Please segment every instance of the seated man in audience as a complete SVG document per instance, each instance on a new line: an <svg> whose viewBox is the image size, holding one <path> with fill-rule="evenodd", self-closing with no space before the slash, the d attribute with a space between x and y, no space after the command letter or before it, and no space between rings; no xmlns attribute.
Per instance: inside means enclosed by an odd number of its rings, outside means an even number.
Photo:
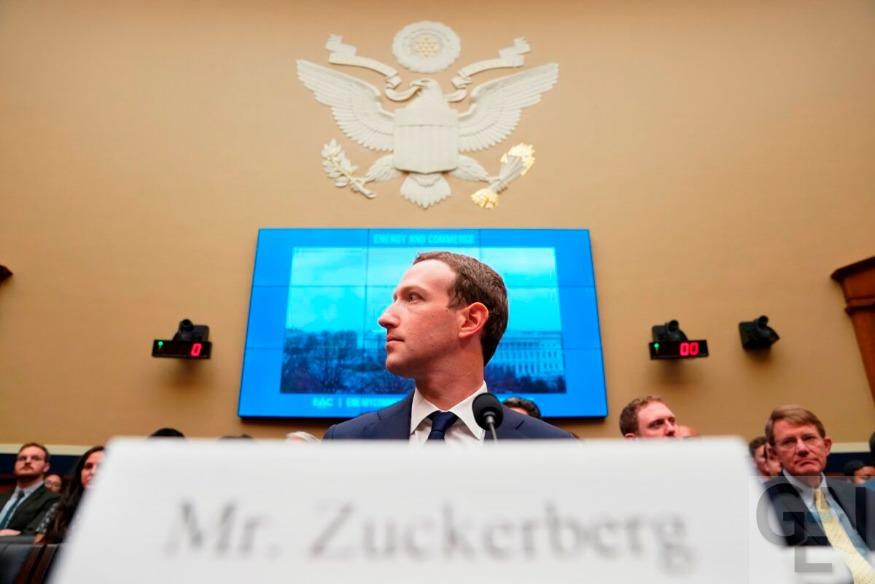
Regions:
<svg viewBox="0 0 875 584"><path fill-rule="evenodd" d="M474 444L484 441L485 432L475 420L471 406L477 396L487 392L483 369L496 350L507 324L508 316L507 290L502 279L493 269L474 258L449 252L429 252L419 254L394 291L393 301L378 319L379 325L386 329L386 368L394 374L415 380L415 390L395 405L330 427L323 439L396 439L419 443L438 441ZM535 418L525 416L505 407L503 411L504 421L497 429L498 439L573 438L570 434Z"/></svg>
<svg viewBox="0 0 875 584"><path fill-rule="evenodd" d="M61 476L57 473L53 473L45 476L44 483L46 489L52 492L60 495L63 488L63 480Z"/></svg>
<svg viewBox="0 0 875 584"><path fill-rule="evenodd" d="M875 466L865 464L854 470L852 481L855 486L865 486L875 478Z"/></svg>
<svg viewBox="0 0 875 584"><path fill-rule="evenodd" d="M767 480L779 474L781 470L780 465L773 457L770 457L767 445L767 440L765 436L759 436L750 441L749 446L749 450L751 457L762 480Z"/></svg>
<svg viewBox="0 0 875 584"><path fill-rule="evenodd" d="M642 398L636 398L624 407L620 415L619 422L621 434L628 439L643 438L677 438L678 428L676 417L662 399L656 396L647 396Z"/></svg>
<svg viewBox="0 0 875 584"><path fill-rule="evenodd" d="M771 414L765 428L769 449L781 464L782 473L765 484L766 493L773 505L778 522L778 533L790 546L830 545L842 554L856 582L875 582L875 571L865 558L870 550L875 550L875 492L855 486L841 479L827 479L823 473L832 443L822 423L814 413L800 406L789 405L776 408Z"/></svg>
<svg viewBox="0 0 875 584"><path fill-rule="evenodd" d="M536 403L533 401L525 398L513 396L504 400L503 405L519 413L540 419L542 418L540 410Z"/></svg>
<svg viewBox="0 0 875 584"><path fill-rule="evenodd" d="M58 495L46 489L43 483L45 473L49 470L49 452L43 445L35 443L26 443L19 448L14 467L14 474L16 481L16 488L11 492L0 495L0 535L33 534L43 515L58 501Z"/></svg>

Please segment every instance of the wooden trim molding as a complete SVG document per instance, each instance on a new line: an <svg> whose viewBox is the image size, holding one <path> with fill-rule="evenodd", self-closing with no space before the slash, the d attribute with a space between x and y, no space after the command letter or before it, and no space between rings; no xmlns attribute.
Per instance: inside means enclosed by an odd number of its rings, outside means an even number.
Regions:
<svg viewBox="0 0 875 584"><path fill-rule="evenodd" d="M863 362L873 399L875 402L875 256L837 269L830 276L841 285L846 303L845 310L852 320Z"/></svg>

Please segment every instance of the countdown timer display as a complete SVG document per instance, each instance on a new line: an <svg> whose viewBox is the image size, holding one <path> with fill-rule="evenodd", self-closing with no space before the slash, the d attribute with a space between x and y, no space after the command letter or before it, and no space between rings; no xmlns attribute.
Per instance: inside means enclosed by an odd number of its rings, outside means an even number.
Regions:
<svg viewBox="0 0 875 584"><path fill-rule="evenodd" d="M157 357L187 359L209 359L211 354L211 349L212 343L207 341L191 341L169 340L153 340L152 356Z"/></svg>
<svg viewBox="0 0 875 584"><path fill-rule="evenodd" d="M687 341L659 341L649 343L650 357L653 360L668 359L687 359L709 357L708 344L706 340L689 340Z"/></svg>

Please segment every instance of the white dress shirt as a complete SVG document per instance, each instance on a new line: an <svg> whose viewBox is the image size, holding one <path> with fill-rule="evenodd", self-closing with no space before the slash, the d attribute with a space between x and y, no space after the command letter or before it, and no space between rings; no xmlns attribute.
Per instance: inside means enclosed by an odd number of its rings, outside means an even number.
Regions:
<svg viewBox="0 0 875 584"><path fill-rule="evenodd" d="M472 405L476 396L487 392L485 380L478 390L448 410L454 413L459 419L447 430L444 442L452 444L478 444L483 442L486 431L477 424L473 414ZM413 398L411 412L410 442L417 444L425 443L431 431L432 423L428 416L434 412L442 410L430 402L416 388Z"/></svg>

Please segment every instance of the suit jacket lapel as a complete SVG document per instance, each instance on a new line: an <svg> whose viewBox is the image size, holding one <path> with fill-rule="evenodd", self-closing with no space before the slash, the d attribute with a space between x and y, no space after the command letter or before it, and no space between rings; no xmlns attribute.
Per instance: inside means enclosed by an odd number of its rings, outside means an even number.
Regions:
<svg viewBox="0 0 875 584"><path fill-rule="evenodd" d="M787 535L789 545L824 545L825 535L817 517L811 513L803 501L799 493L791 483L782 477L781 481L772 487L777 490L778 496L774 503L776 513L784 531Z"/></svg>

